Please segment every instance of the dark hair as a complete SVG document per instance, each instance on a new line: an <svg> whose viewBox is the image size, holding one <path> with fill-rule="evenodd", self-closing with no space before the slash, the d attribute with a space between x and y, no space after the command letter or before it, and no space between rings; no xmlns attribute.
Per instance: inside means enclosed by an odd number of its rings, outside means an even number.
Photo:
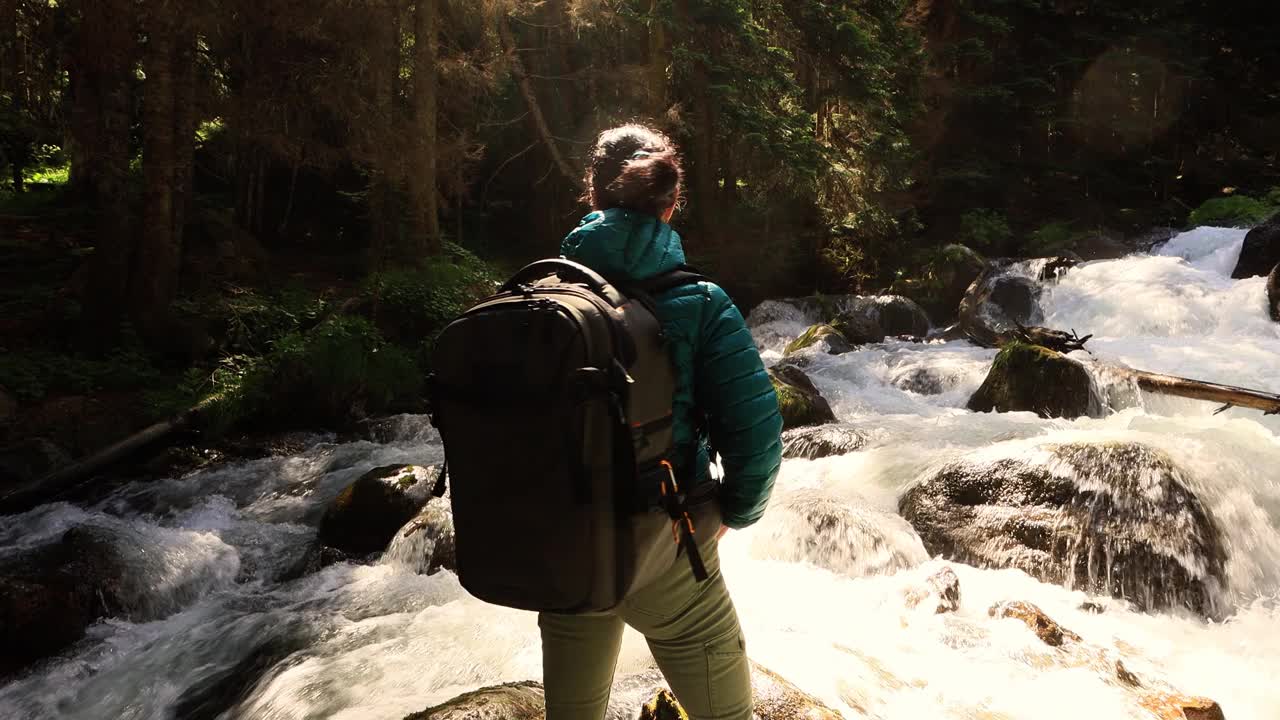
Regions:
<svg viewBox="0 0 1280 720"><path fill-rule="evenodd" d="M623 208L658 215L673 205L677 200L683 177L681 161L673 143L665 134L646 126L630 124L605 131L599 136L588 166L585 183L587 189L584 200L596 210Z"/></svg>

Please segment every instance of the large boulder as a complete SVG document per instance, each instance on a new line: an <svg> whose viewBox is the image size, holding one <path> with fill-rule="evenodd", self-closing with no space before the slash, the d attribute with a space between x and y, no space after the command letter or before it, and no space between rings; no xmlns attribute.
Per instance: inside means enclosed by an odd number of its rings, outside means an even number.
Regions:
<svg viewBox="0 0 1280 720"><path fill-rule="evenodd" d="M843 425L819 425L787 429L782 435L783 457L788 458L817 459L848 454L860 450L867 442L867 437L854 428Z"/></svg>
<svg viewBox="0 0 1280 720"><path fill-rule="evenodd" d="M1000 337L1012 333L1020 326L1036 325L1043 320L1043 312L1040 306L1041 286L1029 277L1009 273L1004 269L992 268L973 282L961 303L959 317L961 327L974 342L986 346L994 346Z"/></svg>
<svg viewBox="0 0 1280 720"><path fill-rule="evenodd" d="M1074 419L1085 415L1101 415L1101 403L1095 399L1091 376L1082 364L1060 353L1040 347L1015 342L1006 346L997 356L984 383L969 401L968 408L976 412L1034 412L1042 417Z"/></svg>
<svg viewBox="0 0 1280 720"><path fill-rule="evenodd" d="M403 720L545 720L545 695L541 684L534 682L519 682L481 689L467 693L420 712L406 716Z"/></svg>
<svg viewBox="0 0 1280 720"><path fill-rule="evenodd" d="M810 564L850 577L891 574L928 560L928 554L911 527L897 515L859 507L816 490L800 490L777 499L753 536L751 555L761 559Z"/></svg>
<svg viewBox="0 0 1280 720"><path fill-rule="evenodd" d="M787 346L784 354L788 356L814 346L819 346L829 354L837 355L849 352L853 349L849 340L836 328L831 325L819 324L810 327L801 335Z"/></svg>
<svg viewBox="0 0 1280 720"><path fill-rule="evenodd" d="M419 574L431 575L441 570L457 571L455 534L451 504L447 497L432 499L392 540L383 557L383 562L401 566Z"/></svg>
<svg viewBox="0 0 1280 720"><path fill-rule="evenodd" d="M1277 322L1280 322L1280 263L1271 272L1268 278L1267 289L1268 306L1271 318Z"/></svg>
<svg viewBox="0 0 1280 720"><path fill-rule="evenodd" d="M92 622L108 613L108 605L113 603L119 568L113 562L97 565L92 561L99 559L95 553L86 558L77 557L80 549L75 541L55 543L21 555L8 557L0 565L0 632L5 650L0 656L0 676L10 674L37 660L54 655L81 639Z"/></svg>
<svg viewBox="0 0 1280 720"><path fill-rule="evenodd" d="M1250 230L1245 238L1239 259L1232 273L1232 278L1239 279L1265 275L1280 262L1280 214L1277 214L1261 225Z"/></svg>
<svg viewBox="0 0 1280 720"><path fill-rule="evenodd" d="M751 676L753 716L765 720L842 720L842 716L837 712L775 673L752 662ZM641 708L639 720L687 720L688 716L670 691L665 688L657 691Z"/></svg>
<svg viewBox="0 0 1280 720"><path fill-rule="evenodd" d="M943 247L941 260L935 266L936 287L931 302L923 303L933 318L940 321L952 321L957 317L958 309L969 288L988 268L988 261L967 246L955 244Z"/></svg>
<svg viewBox="0 0 1280 720"><path fill-rule="evenodd" d="M950 462L908 490L900 500L899 510L917 531L930 553L980 567L1018 568L1042 580L1125 599L1142 610L1179 607L1211 617L1218 615L1218 594L1225 576L1226 554L1217 524L1190 488L1186 476L1166 454L1143 445L1073 443L999 452L988 449Z"/></svg>
<svg viewBox="0 0 1280 720"><path fill-rule="evenodd" d="M928 315L915 301L899 295L882 295L880 296L852 297L844 300L837 318L836 326L878 328L882 336L893 337L905 336L922 338L928 335L931 325ZM850 342L856 342L851 336Z"/></svg>
<svg viewBox="0 0 1280 720"><path fill-rule="evenodd" d="M365 556L383 551L398 531L416 515L430 497L431 483L434 474L430 469L409 465L392 465L373 469L345 488L335 499L326 511L321 521L317 541L323 546L356 556Z"/></svg>
<svg viewBox="0 0 1280 720"><path fill-rule="evenodd" d="M792 428L834 422L836 418L829 404L806 374L798 368L792 365L784 364L771 368L768 372L778 400L779 410L782 416L784 430Z"/></svg>

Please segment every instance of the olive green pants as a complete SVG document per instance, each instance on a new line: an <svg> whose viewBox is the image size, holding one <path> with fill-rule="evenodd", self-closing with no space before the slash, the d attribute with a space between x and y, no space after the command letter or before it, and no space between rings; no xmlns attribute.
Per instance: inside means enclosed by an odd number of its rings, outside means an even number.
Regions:
<svg viewBox="0 0 1280 720"><path fill-rule="evenodd" d="M750 671L738 618L722 576L713 532L712 537L699 543L710 578L697 584L683 555L667 575L631 595L620 607L606 614L572 615L540 613L547 720L600 720L605 716L625 623L645 636L651 651L674 694L692 720L750 720L752 713Z"/></svg>

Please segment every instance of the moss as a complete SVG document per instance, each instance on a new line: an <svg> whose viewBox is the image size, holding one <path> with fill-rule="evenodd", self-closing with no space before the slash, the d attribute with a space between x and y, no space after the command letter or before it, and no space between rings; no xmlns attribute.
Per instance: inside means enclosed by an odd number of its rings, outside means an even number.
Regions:
<svg viewBox="0 0 1280 720"><path fill-rule="evenodd" d="M812 325L800 336L789 344L785 350L785 355L790 355L805 349L828 338L833 338L837 343L841 343L846 346L850 343L839 330L828 324Z"/></svg>
<svg viewBox="0 0 1280 720"><path fill-rule="evenodd" d="M1213 198L1203 203L1190 214L1188 222L1191 227L1204 226L1247 227L1262 223L1277 211L1277 207L1270 202L1242 195L1233 195L1227 197Z"/></svg>
<svg viewBox="0 0 1280 720"><path fill-rule="evenodd" d="M640 720L688 720L688 716L670 691L666 690L661 690L650 700L643 705L640 715Z"/></svg>
<svg viewBox="0 0 1280 720"><path fill-rule="evenodd" d="M835 416L826 400L817 392L816 388L803 387L800 381L793 382L778 372L770 371L770 377L778 399L779 411L782 416L784 429L812 425L818 425L835 421ZM783 371L788 375L797 374L804 377L798 369L788 367ZM804 383L809 380L805 376Z"/></svg>

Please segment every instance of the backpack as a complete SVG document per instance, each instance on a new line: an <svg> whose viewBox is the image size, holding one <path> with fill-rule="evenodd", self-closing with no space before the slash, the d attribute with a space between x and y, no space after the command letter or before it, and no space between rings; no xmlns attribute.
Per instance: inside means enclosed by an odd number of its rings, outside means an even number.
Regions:
<svg viewBox="0 0 1280 720"><path fill-rule="evenodd" d="M454 517L458 579L466 590L481 600L518 609L564 613L600 612L615 608L633 591L662 576L685 554L699 583L708 576L696 545L686 489L679 486L672 462L674 372L651 296L706 279L687 267L641 282L614 284L582 264L558 259L537 261L518 272L497 293L472 307L442 330L432 352L434 371L429 383L432 422L442 436L446 460L434 492L443 496L447 474Z"/></svg>

